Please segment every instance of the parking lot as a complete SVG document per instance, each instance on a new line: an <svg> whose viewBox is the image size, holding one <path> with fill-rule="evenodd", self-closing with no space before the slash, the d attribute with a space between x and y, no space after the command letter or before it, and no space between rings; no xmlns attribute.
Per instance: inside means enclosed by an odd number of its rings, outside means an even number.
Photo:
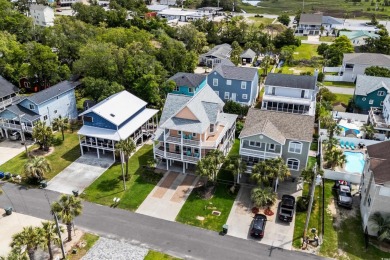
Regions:
<svg viewBox="0 0 390 260"><path fill-rule="evenodd" d="M13 141L6 139L2 139L0 142L0 172L1 170L1 165L3 164L17 155L25 150L24 144L23 146L20 141ZM28 141L28 146L29 146L33 143L30 141Z"/></svg>
<svg viewBox="0 0 390 260"><path fill-rule="evenodd" d="M274 215L270 216L267 216L267 220L264 238L257 241L260 243L290 250L292 249L292 241L293 237L295 216L292 222L290 223L283 222L277 219L278 206L282 195L285 194L289 194L296 197L301 195L301 190L297 191L297 183L286 181L279 184L278 195L278 199L273 209ZM251 210L253 206L250 197L251 187L241 187L228 218L227 223L229 227L228 234L229 235L245 239L253 239L249 233L251 223L254 215Z"/></svg>

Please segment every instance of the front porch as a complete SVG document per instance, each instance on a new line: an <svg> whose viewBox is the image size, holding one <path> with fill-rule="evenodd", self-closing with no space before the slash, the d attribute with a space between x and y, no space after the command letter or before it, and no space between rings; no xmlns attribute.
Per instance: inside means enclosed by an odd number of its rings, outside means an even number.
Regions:
<svg viewBox="0 0 390 260"><path fill-rule="evenodd" d="M269 110L285 112L299 114L305 114L314 115L315 111L315 101L312 101L308 99L301 99L284 97L264 96L262 107L262 109Z"/></svg>

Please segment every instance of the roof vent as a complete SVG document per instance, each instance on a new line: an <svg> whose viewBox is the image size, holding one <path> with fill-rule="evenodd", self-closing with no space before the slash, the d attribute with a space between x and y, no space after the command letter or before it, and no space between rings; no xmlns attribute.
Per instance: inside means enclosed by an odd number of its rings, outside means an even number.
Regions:
<svg viewBox="0 0 390 260"><path fill-rule="evenodd" d="M111 113L110 116L115 117L115 115Z"/></svg>

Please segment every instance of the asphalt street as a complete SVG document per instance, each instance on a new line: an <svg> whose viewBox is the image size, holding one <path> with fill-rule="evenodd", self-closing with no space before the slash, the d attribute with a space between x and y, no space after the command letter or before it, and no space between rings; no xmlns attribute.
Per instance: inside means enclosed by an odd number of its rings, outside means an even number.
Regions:
<svg viewBox="0 0 390 260"><path fill-rule="evenodd" d="M321 257L296 251L285 250L271 246L264 245L248 240L228 236L221 236L215 232L173 222L163 220L127 211L94 204L87 202L83 202L84 207L83 214L76 218L75 225L84 230L109 238L128 241L133 244L160 251L178 257L188 259L277 259L301 260L310 259L322 259ZM29 189L8 183L1 185L4 192L0 197L0 207L5 207L12 206L16 212L33 216L45 219L51 219L49 203L48 200L52 202L58 198L60 194L52 191L39 189Z"/></svg>

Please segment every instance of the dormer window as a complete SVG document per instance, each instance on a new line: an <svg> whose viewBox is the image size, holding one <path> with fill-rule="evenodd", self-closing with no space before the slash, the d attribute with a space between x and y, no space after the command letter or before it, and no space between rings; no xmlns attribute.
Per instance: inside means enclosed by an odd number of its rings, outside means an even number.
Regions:
<svg viewBox="0 0 390 260"><path fill-rule="evenodd" d="M30 104L29 107L32 111L33 110L35 109L35 106L32 104Z"/></svg>

